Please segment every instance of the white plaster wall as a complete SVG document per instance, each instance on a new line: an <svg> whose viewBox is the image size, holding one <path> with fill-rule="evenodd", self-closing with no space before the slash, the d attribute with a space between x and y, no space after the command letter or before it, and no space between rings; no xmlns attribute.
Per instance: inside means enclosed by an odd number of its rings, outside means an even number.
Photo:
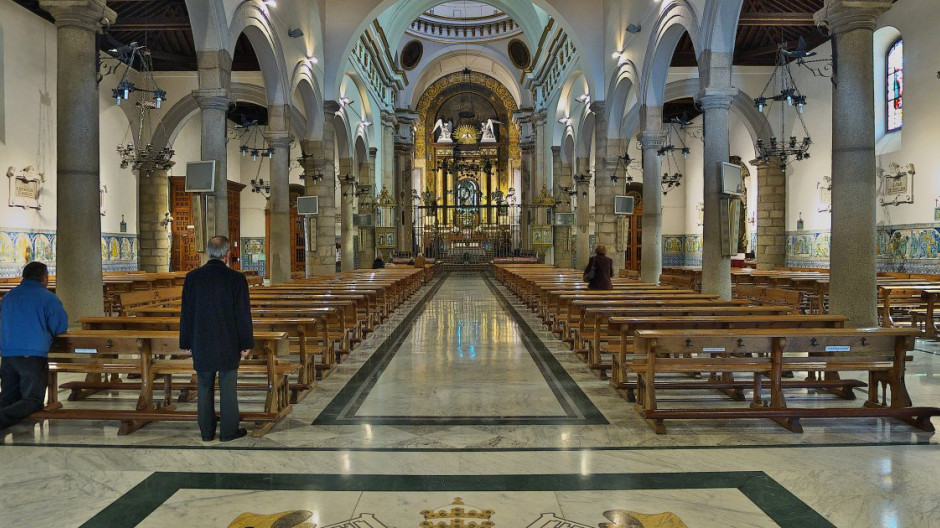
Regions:
<svg viewBox="0 0 940 528"><path fill-rule="evenodd" d="M13 229L54 230L56 225L56 32L53 25L12 2L0 2L0 167L5 175L10 166L17 172L28 166L34 166L46 174L40 198L41 210L9 207L9 183L6 177L0 184L0 229Z"/></svg>
<svg viewBox="0 0 940 528"><path fill-rule="evenodd" d="M122 214L127 225L127 233L137 233L138 204L137 195L137 176L130 167L122 169L120 165L121 158L117 152L116 145L129 141L133 142L132 136L137 132L133 130L128 135L129 125L128 117L124 114L125 108L118 106L112 98L101 95L100 100L100 140L99 145L100 167L100 185L108 190L104 195L104 206L105 214L101 218L101 229L103 233L119 233Z"/></svg>

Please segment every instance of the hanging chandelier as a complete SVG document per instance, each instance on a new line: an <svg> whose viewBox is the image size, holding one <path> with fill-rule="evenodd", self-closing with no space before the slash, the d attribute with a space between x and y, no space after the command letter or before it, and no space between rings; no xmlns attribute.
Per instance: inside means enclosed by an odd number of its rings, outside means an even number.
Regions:
<svg viewBox="0 0 940 528"><path fill-rule="evenodd" d="M261 126L256 120L249 123L235 128L243 129L241 136L239 150L243 158L250 155L253 162L261 158L269 158L273 157L274 149L266 144Z"/></svg>
<svg viewBox="0 0 940 528"><path fill-rule="evenodd" d="M676 152L681 153L684 159L687 159L690 153L690 149L686 146L676 128L678 126L675 122L670 122L665 124L667 131L665 145L657 150L657 155L665 160L664 164L666 168L662 176L661 187L663 195L665 195L674 188L680 186L683 175L678 169L679 165L675 157ZM674 135L678 140L679 145L678 147L672 139Z"/></svg>
<svg viewBox="0 0 940 528"><path fill-rule="evenodd" d="M799 90L793 77L788 59L796 57L799 52L788 52L784 43L778 47L777 61L772 74L760 96L754 99L754 103L759 112L763 113L767 110L766 115L771 124L771 138L758 138L756 142L757 158L765 163L773 158L779 158L781 167L785 167L792 158L799 162L810 157L809 148L812 143L803 115L807 99ZM786 136L785 132L787 109L793 109L802 129L802 138L796 135ZM778 127L775 131L774 126Z"/></svg>
<svg viewBox="0 0 940 528"><path fill-rule="evenodd" d="M151 111L160 108L166 99L166 92L159 88L153 75L151 54L147 46L140 46L135 42L125 46L115 42L116 47L110 50L118 61L117 67L110 68L111 72L124 66L120 79L116 87L112 89L112 94L118 105L127 100L132 93L140 93L136 106L136 115L129 123L123 139L116 148L121 160L119 165L123 169L130 168L135 171L142 171L149 176L155 170L167 170L175 164L171 160L176 152L168 146L158 150L149 142L153 136ZM131 70L135 70L143 81L140 86L131 81Z"/></svg>
<svg viewBox="0 0 940 528"><path fill-rule="evenodd" d="M615 184L619 183L621 170L626 183L634 183L634 177L629 173L629 169L635 165L637 161L632 158L626 150L623 155L617 157L618 161L618 165L617 170L612 171L610 177L611 183Z"/></svg>

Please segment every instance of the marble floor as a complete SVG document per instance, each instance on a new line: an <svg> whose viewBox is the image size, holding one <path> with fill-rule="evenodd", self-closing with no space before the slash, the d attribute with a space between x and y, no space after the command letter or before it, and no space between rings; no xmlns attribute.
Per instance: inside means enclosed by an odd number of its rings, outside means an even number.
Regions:
<svg viewBox="0 0 940 528"><path fill-rule="evenodd" d="M770 422L744 420L668 422L668 435L654 435L626 402L599 379L491 277L477 273L453 273L426 286L371 335L267 436L222 444L201 442L195 423L153 423L128 436L117 436L117 422L26 422L1 433L0 442L0 527L41 526L221 526L323 527L336 528L490 526L508 528L806 526L883 527L940 527L940 450L936 436L892 420L803 420L804 434L793 434ZM906 381L915 404L940 406L940 342L918 341ZM128 397L116 392L95 397L126 406ZM801 405L826 396L807 393L799 397ZM246 411L261 403L248 396L241 405Z"/></svg>

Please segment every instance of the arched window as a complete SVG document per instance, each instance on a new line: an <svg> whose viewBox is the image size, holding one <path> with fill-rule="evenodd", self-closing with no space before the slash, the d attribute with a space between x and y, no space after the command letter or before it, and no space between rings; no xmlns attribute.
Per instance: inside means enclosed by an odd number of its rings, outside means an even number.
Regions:
<svg viewBox="0 0 940 528"><path fill-rule="evenodd" d="M903 125L903 40L900 38L891 45L886 55L887 76L886 95L886 128L888 132L900 130Z"/></svg>

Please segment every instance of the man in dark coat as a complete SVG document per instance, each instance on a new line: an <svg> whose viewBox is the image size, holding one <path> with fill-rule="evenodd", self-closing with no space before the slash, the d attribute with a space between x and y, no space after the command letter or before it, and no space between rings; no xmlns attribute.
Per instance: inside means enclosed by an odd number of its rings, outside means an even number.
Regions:
<svg viewBox="0 0 940 528"><path fill-rule="evenodd" d="M613 264L612 259L606 256L607 248L603 245L598 245L595 250L595 256L590 258L587 266L585 270L585 276L593 267L594 271L593 277L588 281L588 289L599 290L612 290Z"/></svg>
<svg viewBox="0 0 940 528"><path fill-rule="evenodd" d="M230 244L225 236L215 236L210 239L207 249L210 260L203 266L187 274L183 288L180 321L180 348L192 354L198 382L198 421L203 441L210 441L215 438L216 429L214 389L217 374L219 379L221 431L219 441L227 441L246 436L247 430L239 427L239 411L237 397L237 372L240 359L245 358L254 346L252 323L247 279L243 274L228 267L230 256Z"/></svg>

